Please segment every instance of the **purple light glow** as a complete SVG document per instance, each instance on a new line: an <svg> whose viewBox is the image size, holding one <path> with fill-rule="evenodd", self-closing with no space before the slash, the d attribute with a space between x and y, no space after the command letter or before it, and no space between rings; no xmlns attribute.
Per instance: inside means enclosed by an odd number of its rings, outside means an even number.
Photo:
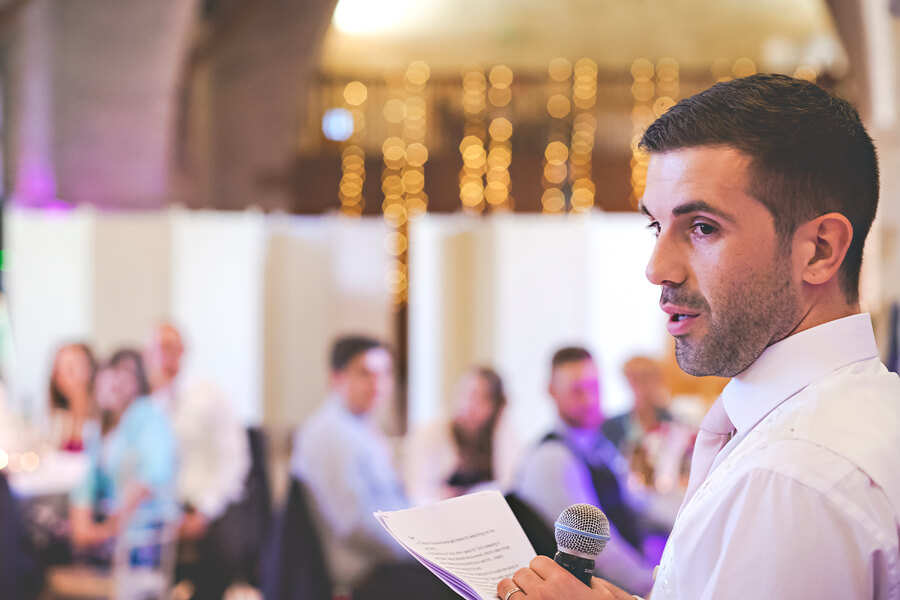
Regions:
<svg viewBox="0 0 900 600"><path fill-rule="evenodd" d="M56 190L56 181L51 168L32 165L21 169L15 191L16 205L23 201L25 206L34 206L33 201L42 201L55 198Z"/></svg>

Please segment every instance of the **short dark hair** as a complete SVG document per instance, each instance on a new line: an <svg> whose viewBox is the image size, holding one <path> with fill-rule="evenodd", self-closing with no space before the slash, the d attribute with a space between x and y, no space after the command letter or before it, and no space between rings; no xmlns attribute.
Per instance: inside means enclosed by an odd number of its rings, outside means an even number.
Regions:
<svg viewBox="0 0 900 600"><path fill-rule="evenodd" d="M554 370L564 364L575 362L579 362L587 360L593 360L593 357L589 351L582 347L570 346L559 349L555 352L552 358L551 365L551 369Z"/></svg>
<svg viewBox="0 0 900 600"><path fill-rule="evenodd" d="M384 348L384 345L379 341L370 337L359 335L349 335L340 337L334 341L331 352L330 361L330 366L333 372L338 372L343 371L352 360L357 356L370 350L377 348Z"/></svg>
<svg viewBox="0 0 900 600"><path fill-rule="evenodd" d="M850 303L858 300L859 278L865 240L876 214L879 190L879 176L876 152L872 141L853 106L812 83L778 74L759 74L719 83L704 91L682 100L660 117L646 130L639 144L641 149L653 153L705 146L722 146L736 149L750 159L748 193L765 205L774 217L776 230L782 243L787 243L800 224L830 212L838 212L847 217L853 227L852 241L840 271L842 287Z"/></svg>

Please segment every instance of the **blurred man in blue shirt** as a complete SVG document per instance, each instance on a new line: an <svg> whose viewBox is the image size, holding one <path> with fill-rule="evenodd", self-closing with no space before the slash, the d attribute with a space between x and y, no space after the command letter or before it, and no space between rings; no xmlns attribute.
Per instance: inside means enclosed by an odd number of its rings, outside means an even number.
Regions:
<svg viewBox="0 0 900 600"><path fill-rule="evenodd" d="M396 510L408 507L385 435L373 417L374 408L393 395L393 360L388 350L377 340L360 336L339 338L333 345L331 357L330 393L321 407L309 418L296 435L292 460L292 474L304 483L312 497L313 511L321 536L332 582L340 589L350 589L377 566L407 560L408 556L372 516L376 510Z"/></svg>

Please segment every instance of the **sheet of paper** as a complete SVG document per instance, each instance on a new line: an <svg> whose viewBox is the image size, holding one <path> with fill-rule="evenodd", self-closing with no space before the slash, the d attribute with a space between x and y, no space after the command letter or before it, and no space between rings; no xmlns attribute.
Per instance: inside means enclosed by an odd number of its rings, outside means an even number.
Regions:
<svg viewBox="0 0 900 600"><path fill-rule="evenodd" d="M398 542L460 595L471 599L496 600L496 585L502 578L509 577L519 568L527 566L536 554L520 525L500 492L486 491L447 500L433 505L398 511L374 513L376 517Z"/></svg>

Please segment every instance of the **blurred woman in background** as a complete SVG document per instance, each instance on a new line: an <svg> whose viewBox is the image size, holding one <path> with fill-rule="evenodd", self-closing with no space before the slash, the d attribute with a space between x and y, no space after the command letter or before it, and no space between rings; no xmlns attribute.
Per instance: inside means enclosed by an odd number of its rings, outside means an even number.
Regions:
<svg viewBox="0 0 900 600"><path fill-rule="evenodd" d="M54 358L49 387L51 434L53 440L61 450L80 452L84 447L85 426L93 422L93 401L91 395L96 368L96 364L92 351L85 343L73 343L60 347Z"/></svg>
<svg viewBox="0 0 900 600"><path fill-rule="evenodd" d="M466 493L476 486L492 486L506 488L511 477L514 458L510 453L511 444L502 421L506 400L502 379L492 368L476 367L464 372L456 386L452 419L426 424L410 433L406 447L406 464L405 475L408 494L415 504L420 505Z"/></svg>
<svg viewBox="0 0 900 600"><path fill-rule="evenodd" d="M96 374L94 396L100 412L102 435L90 441L86 449L90 463L87 476L70 496L70 518L73 544L80 549L103 547L99 554L109 556L113 540L122 533L159 530L164 524L174 522L177 515L174 493L176 470L175 444L171 426L165 414L149 400L149 387L140 352L127 349L118 351ZM146 556L134 559L141 563L154 561L159 548L148 548Z"/></svg>

